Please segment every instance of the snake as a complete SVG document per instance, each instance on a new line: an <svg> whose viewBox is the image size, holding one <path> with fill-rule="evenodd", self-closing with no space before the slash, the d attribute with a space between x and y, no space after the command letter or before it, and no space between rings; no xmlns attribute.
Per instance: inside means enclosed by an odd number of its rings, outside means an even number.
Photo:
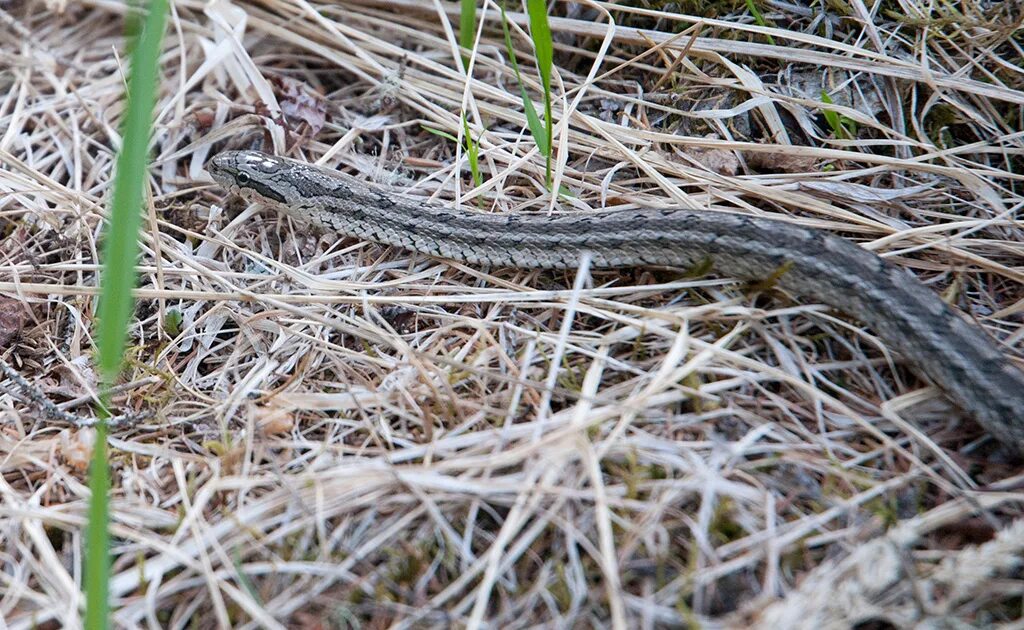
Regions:
<svg viewBox="0 0 1024 630"><path fill-rule="evenodd" d="M647 208L555 213L485 213L403 195L335 170L253 150L219 152L205 166L215 182L234 193L326 231L472 265L534 269L575 269L586 253L595 268L616 268L645 266L695 268L710 262L716 272L742 280L761 281L771 275L772 285L802 299L817 300L861 322L938 387L989 434L1018 453L1024 453L1024 372L1013 365L987 333L967 320L907 270L840 236L785 220L720 211L679 208Z"/></svg>

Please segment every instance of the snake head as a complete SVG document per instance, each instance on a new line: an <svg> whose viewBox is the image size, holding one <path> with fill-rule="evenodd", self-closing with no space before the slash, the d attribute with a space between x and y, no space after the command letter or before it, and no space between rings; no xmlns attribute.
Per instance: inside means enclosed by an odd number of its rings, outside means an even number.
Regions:
<svg viewBox="0 0 1024 630"><path fill-rule="evenodd" d="M286 203L287 201L273 183L293 168L293 163L289 160L257 151L227 151L214 156L207 164L206 168L214 180L232 192L252 201Z"/></svg>

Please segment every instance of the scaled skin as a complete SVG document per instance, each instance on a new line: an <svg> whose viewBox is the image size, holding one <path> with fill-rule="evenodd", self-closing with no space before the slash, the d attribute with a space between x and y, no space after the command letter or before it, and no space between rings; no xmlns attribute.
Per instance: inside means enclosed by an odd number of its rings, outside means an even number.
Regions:
<svg viewBox="0 0 1024 630"><path fill-rule="evenodd" d="M583 252L588 252L595 267L669 266L692 267L710 260L721 273L756 281L783 269L774 283L789 292L819 300L866 323L885 342L900 351L997 439L1019 452L1024 452L1024 373L1012 366L986 335L959 316L909 272L840 237L782 221L718 212L696 212L680 209L649 209L567 214L488 214L466 211L396 195L342 173L254 151L233 151L216 155L207 166L214 179L233 192L333 232L477 265L564 269L576 267Z"/></svg>

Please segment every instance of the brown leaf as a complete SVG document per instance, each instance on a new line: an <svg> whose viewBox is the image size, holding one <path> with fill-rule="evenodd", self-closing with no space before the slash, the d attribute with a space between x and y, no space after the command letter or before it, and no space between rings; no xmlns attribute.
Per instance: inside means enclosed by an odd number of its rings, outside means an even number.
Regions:
<svg viewBox="0 0 1024 630"><path fill-rule="evenodd" d="M25 243L28 237L28 232L23 225L18 225L5 237L0 239L0 254L10 257L23 257L25 253Z"/></svg>
<svg viewBox="0 0 1024 630"><path fill-rule="evenodd" d="M816 165L816 159L810 156L795 154L788 154L782 151L776 152L746 152L744 156L749 167L760 172L789 173L814 172Z"/></svg>
<svg viewBox="0 0 1024 630"><path fill-rule="evenodd" d="M296 421L294 416L289 409L269 406L255 408L257 429L263 436L270 436L288 433L294 429Z"/></svg>
<svg viewBox="0 0 1024 630"><path fill-rule="evenodd" d="M213 111L209 109L203 109L194 113L193 118L193 122L198 129L202 131L206 131L213 127L215 120L215 115Z"/></svg>
<svg viewBox="0 0 1024 630"><path fill-rule="evenodd" d="M733 152L729 150L691 146L683 151L695 161L711 171L723 175L735 175L739 169L739 161Z"/></svg>
<svg viewBox="0 0 1024 630"><path fill-rule="evenodd" d="M28 313L26 307L20 301L8 298L0 297L0 351L5 349L18 337L26 322Z"/></svg>
<svg viewBox="0 0 1024 630"><path fill-rule="evenodd" d="M286 77L273 76L270 81L276 89L277 97L283 113L287 119L295 125L304 121L309 127L313 135L317 134L324 125L326 120L326 107L323 96L302 82Z"/></svg>
<svg viewBox="0 0 1024 630"><path fill-rule="evenodd" d="M83 473L88 469L95 444L96 437L95 428L84 428L80 430L64 429L60 435L60 456L65 463L79 473Z"/></svg>

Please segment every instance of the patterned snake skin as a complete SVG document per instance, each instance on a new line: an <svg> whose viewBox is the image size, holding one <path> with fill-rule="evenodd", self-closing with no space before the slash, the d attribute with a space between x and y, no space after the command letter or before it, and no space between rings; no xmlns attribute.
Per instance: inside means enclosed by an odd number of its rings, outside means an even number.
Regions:
<svg viewBox="0 0 1024 630"><path fill-rule="evenodd" d="M726 275L757 281L782 269L776 283L786 291L821 301L862 321L939 386L994 437L1018 451L1024 451L1024 373L1011 365L989 337L958 315L909 272L842 238L782 221L715 212L695 212L677 209L651 209L555 215L533 214L486 214L454 209L396 195L342 173L254 151L235 151L218 154L207 166L216 182L252 201L261 202L297 218L341 234L478 265L565 269L577 266L581 252L589 252L596 267L666 266L689 267L710 261Z"/></svg>

